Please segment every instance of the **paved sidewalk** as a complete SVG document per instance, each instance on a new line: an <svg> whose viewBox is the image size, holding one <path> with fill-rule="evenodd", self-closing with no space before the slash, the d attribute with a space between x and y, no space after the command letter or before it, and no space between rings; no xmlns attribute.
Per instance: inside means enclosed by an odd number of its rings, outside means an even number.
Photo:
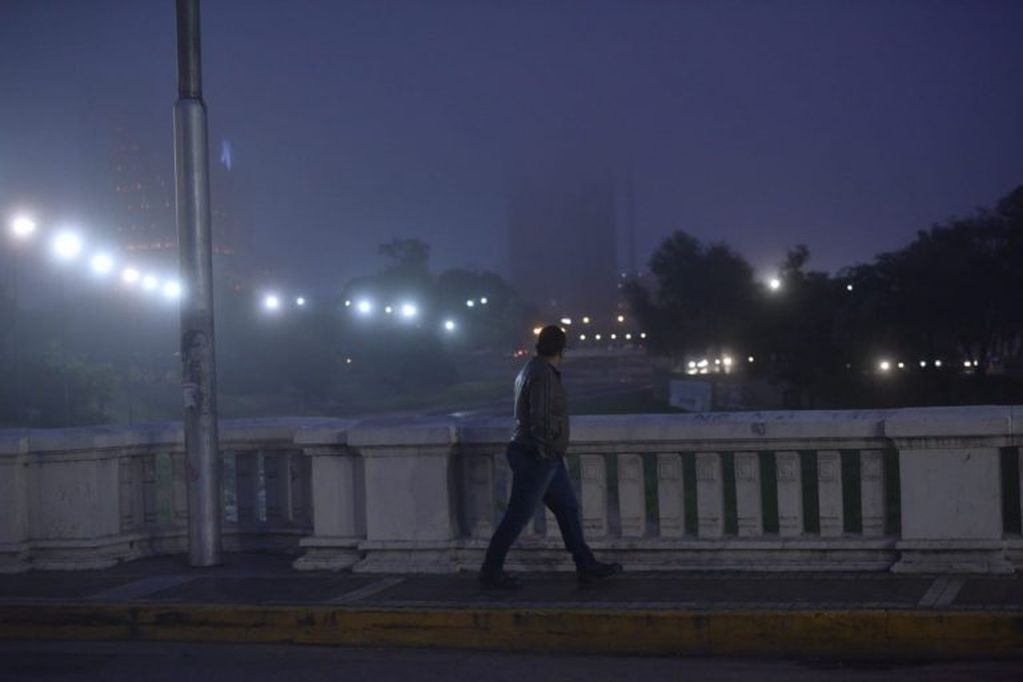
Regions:
<svg viewBox="0 0 1023 682"><path fill-rule="evenodd" d="M591 586L580 586L569 573L528 574L522 591L507 593L480 588L473 575L378 575L293 571L289 557L253 554L227 554L223 566L193 570L183 556L141 560L98 571L66 572L40 571L0 576L0 638L172 639L198 641L283 641L315 643L621 653L685 653L731 655L821 655L867 657L1023 656L1023 578L1015 576L911 576L882 573L628 573Z"/></svg>

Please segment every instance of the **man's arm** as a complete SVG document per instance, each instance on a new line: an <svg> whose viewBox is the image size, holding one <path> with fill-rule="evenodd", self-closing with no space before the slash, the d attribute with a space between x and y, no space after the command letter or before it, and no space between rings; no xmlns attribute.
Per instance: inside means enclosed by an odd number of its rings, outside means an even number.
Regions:
<svg viewBox="0 0 1023 682"><path fill-rule="evenodd" d="M551 448L556 437L553 431L553 421L551 417L552 384L549 370L531 375L528 380L529 426L532 437L537 446L540 456L545 458L551 455Z"/></svg>

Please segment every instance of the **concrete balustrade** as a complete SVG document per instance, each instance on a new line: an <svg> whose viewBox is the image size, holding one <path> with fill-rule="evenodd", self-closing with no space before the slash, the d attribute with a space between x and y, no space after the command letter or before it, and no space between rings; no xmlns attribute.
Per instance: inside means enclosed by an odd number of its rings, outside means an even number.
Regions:
<svg viewBox="0 0 1023 682"><path fill-rule="evenodd" d="M891 570L903 572L1008 572L1023 559L1019 506L1003 505L1003 495L1019 499L1021 407L973 407L882 411L800 412L575 417L569 461L587 538L601 557L622 561L629 569L834 570ZM299 569L350 569L362 572L474 570L504 509L512 476L503 457L509 430L508 419L435 419L380 421L274 419L225 422L221 425L225 494L224 547L295 552ZM179 425L143 426L0 433L0 571L99 567L142 556L185 551L187 540L186 464ZM569 569L572 565L550 512L525 532L509 557L509 568Z"/></svg>

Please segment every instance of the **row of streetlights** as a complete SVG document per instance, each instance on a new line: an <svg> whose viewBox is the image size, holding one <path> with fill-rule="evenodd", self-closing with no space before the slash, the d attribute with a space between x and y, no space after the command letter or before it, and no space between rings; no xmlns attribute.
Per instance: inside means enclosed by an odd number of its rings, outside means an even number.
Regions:
<svg viewBox="0 0 1023 682"><path fill-rule="evenodd" d="M126 286L147 292L160 293L168 300L175 301L180 298L182 291L180 282L173 278L163 278L130 264L124 264L120 271L120 279ZM66 227L55 230L50 238L50 247L55 258L62 263L69 263L77 261L87 249L85 239L79 231ZM30 215L20 214L10 219L9 228L10 236L20 242L35 241L40 230L37 223ZM117 260L110 250L96 249L88 258L89 269L97 278L106 278L113 273L117 265Z"/></svg>

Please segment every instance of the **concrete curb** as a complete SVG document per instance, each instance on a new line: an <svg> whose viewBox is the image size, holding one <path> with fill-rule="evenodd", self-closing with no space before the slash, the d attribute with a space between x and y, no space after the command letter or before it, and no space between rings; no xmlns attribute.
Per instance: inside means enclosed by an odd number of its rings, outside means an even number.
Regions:
<svg viewBox="0 0 1023 682"><path fill-rule="evenodd" d="M1003 612L941 612L885 610L806 611L723 611L627 610L519 608L401 609L312 606L276 606L177 604L105 604L91 605L20 604L0 606L0 639L91 639L291 643L352 646L413 647L645 655L686 655L922 659L1023 657L1023 614Z"/></svg>

